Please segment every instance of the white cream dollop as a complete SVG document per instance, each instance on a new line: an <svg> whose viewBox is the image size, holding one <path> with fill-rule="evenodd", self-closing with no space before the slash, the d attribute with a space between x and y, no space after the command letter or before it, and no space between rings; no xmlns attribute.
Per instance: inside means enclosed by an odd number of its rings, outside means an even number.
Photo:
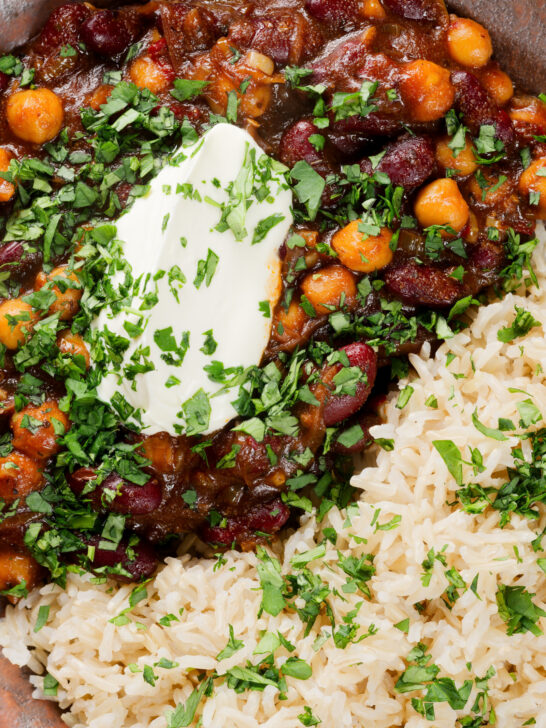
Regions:
<svg viewBox="0 0 546 728"><path fill-rule="evenodd" d="M98 387L99 398L107 402L124 400L136 411L128 418L149 433L211 432L223 427L237 414L232 402L237 397L237 389L222 390L222 383L212 381L205 368L216 360L226 368L259 365L270 335L271 319L263 315L276 304L281 289L279 250L293 221L291 209L292 196L284 180L282 165L269 158L246 131L228 124L219 124L206 132L194 146L181 147L150 184L149 192L135 203L117 222L117 235L135 279L141 277L140 288L128 308L114 315L109 307L103 309L93 324L96 331L108 330L131 341L120 364L112 365ZM150 370L127 377L132 365L144 362ZM141 308L145 294L157 295L157 302L150 309ZM121 284L125 275L118 273L113 278L114 287ZM137 336L133 324L144 330Z"/></svg>

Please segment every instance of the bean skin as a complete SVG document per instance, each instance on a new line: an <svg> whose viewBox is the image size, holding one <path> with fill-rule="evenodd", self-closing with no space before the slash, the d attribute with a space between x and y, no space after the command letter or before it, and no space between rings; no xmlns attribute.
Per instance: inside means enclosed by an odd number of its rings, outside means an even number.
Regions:
<svg viewBox="0 0 546 728"><path fill-rule="evenodd" d="M357 420L351 420L347 423L347 427L334 439L331 449L334 453L342 455L354 455L360 453L373 442L369 429L372 425L381 424L379 419L368 414L363 416L357 415ZM341 443L338 438L344 431L355 425L360 425L362 432L362 436L357 442L352 445L348 446Z"/></svg>
<svg viewBox="0 0 546 728"><path fill-rule="evenodd" d="M305 161L309 164L324 178L334 174L335 170L326 157L324 150L317 150L309 140L312 135L321 135L320 131L311 120L302 119L291 126L285 131L281 139L279 151L281 161L291 168L299 161ZM337 204L338 192L334 184L327 184L322 195L321 206L328 208Z"/></svg>
<svg viewBox="0 0 546 728"><path fill-rule="evenodd" d="M94 13L82 24L80 31L82 39L88 48L99 55L107 58L111 58L124 52L128 47L132 40L131 36L127 28L118 15L110 10L103 10Z"/></svg>
<svg viewBox="0 0 546 728"><path fill-rule="evenodd" d="M441 8L443 4L435 0L382 0L384 7L389 11L394 14L410 20L425 21L438 21L441 16L445 14L445 7Z"/></svg>
<svg viewBox="0 0 546 728"><path fill-rule="evenodd" d="M490 272L500 270L506 262L505 252L503 246L490 241L484 241L471 247L470 264L480 272Z"/></svg>
<svg viewBox="0 0 546 728"><path fill-rule="evenodd" d="M2 92L6 90L9 84L10 78L6 73L0 72L0 92Z"/></svg>
<svg viewBox="0 0 546 728"><path fill-rule="evenodd" d="M20 241L11 241L0 246L0 272L9 271L10 277L10 281L21 281L37 267L41 261L42 257L40 253L36 251L25 251L24 243Z"/></svg>
<svg viewBox="0 0 546 728"><path fill-rule="evenodd" d="M386 272L385 281L387 289L396 296L403 299L407 303L414 305L437 307L444 307L451 306L458 300L466 295L466 290L459 282L440 269L410 261Z"/></svg>
<svg viewBox="0 0 546 728"><path fill-rule="evenodd" d="M377 370L377 357L373 349L364 343L358 341L341 348L347 356L350 366L358 366L366 375L367 381L356 384L356 391L354 395L349 394L331 395L325 401L323 412L323 418L325 426L332 426L346 419L357 412L367 400L375 381ZM334 375L342 369L341 364L328 367L322 377L323 381L329 385Z"/></svg>
<svg viewBox="0 0 546 728"><path fill-rule="evenodd" d="M233 543L250 537L249 531L260 531L264 533L273 534L280 530L289 518L290 510L279 498L269 503L257 505L242 517L227 518L226 525L222 527L218 526L213 527L208 525L204 527L201 534L203 539L208 542L222 544L228 546Z"/></svg>
<svg viewBox="0 0 546 728"><path fill-rule="evenodd" d="M99 485L92 491L84 496L90 499L94 508L135 516L151 513L159 507L162 499L162 489L157 479L152 477L143 486L131 483L119 477L116 473L112 473ZM96 472L90 468L80 468L69 476L69 484L72 490L76 495L80 496L88 482L96 478Z"/></svg>
<svg viewBox="0 0 546 728"><path fill-rule="evenodd" d="M412 190L422 185L434 171L435 165L435 159L434 148L430 138L421 136L406 136L386 146L386 152L376 169L388 175L393 185L404 187L407 190ZM362 171L371 174L373 172L370 161L366 158L360 164Z"/></svg>
<svg viewBox="0 0 546 728"><path fill-rule="evenodd" d="M90 564L92 569L112 568L121 563L122 567L129 573L130 577L118 574L111 575L118 581L128 583L135 581L140 581L150 578L156 570L158 563L158 558L153 546L143 539L129 549L133 553L128 553L129 543L123 539L114 550L100 548L99 544L103 539L97 535L82 538L87 546L94 547L94 554Z"/></svg>
<svg viewBox="0 0 546 728"><path fill-rule="evenodd" d="M320 134L320 131L311 120L306 119L302 119L291 126L285 131L281 139L279 152L281 161L287 166L291 168L299 161L304 160L314 167L316 171L322 174L331 171L324 157L324 154L318 151L314 145L309 141L309 137L315 134Z"/></svg>
<svg viewBox="0 0 546 728"><path fill-rule="evenodd" d="M4 270L9 267L11 271L20 263L24 255L23 243L19 241L12 241L2 245L0 248L0 269Z"/></svg>
<svg viewBox="0 0 546 728"><path fill-rule="evenodd" d="M37 48L45 55L52 54L54 50L68 44L75 46L79 39L79 29L82 23L90 16L91 12L87 5L76 3L69 3L59 7L51 13L38 39Z"/></svg>
<svg viewBox="0 0 546 728"><path fill-rule="evenodd" d="M401 122L393 118L381 117L371 112L366 117L354 116L331 123L327 131L330 143L345 157L349 157L375 145L375 138L383 136L393 136L401 127Z"/></svg>

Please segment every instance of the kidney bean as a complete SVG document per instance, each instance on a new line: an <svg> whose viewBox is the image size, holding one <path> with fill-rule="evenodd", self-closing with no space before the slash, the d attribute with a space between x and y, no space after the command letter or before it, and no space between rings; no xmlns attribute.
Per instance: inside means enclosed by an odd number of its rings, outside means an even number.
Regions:
<svg viewBox="0 0 546 728"><path fill-rule="evenodd" d="M98 547L103 539L98 535L81 538L86 545L95 547L94 556L91 562L91 569L111 568L121 563L122 567L129 573L130 577L117 574L111 575L117 580L123 582L140 581L151 577L158 565L158 557L150 543L142 539L134 546L129 547L133 553L128 553L128 541L123 539L114 550L110 550Z"/></svg>
<svg viewBox="0 0 546 728"><path fill-rule="evenodd" d="M132 38L127 27L120 17L112 11L107 9L93 13L82 25L80 31L81 37L88 48L99 55L107 58L111 58L124 52L132 42Z"/></svg>
<svg viewBox="0 0 546 728"><path fill-rule="evenodd" d="M411 190L422 185L432 173L435 167L434 148L430 139L426 137L414 137L408 136L394 142L386 147L386 152L376 170L387 174L394 185L403 187L407 190ZM364 158L360 163L360 167L363 172L371 175L374 171L368 158Z"/></svg>
<svg viewBox="0 0 546 728"><path fill-rule="evenodd" d="M515 143L515 132L510 118L506 111L499 109L475 75L468 71L456 71L451 74L451 79L456 91L456 106L462 114L465 123L473 134L477 136L482 125L492 125L496 127L496 135L508 148Z"/></svg>
<svg viewBox="0 0 546 728"><path fill-rule="evenodd" d="M256 505L244 516L240 516L228 518L225 526L205 526L202 530L202 538L208 542L228 545L248 537L252 531L259 531L269 534L274 534L285 524L289 517L290 509L278 498L269 503Z"/></svg>
<svg viewBox="0 0 546 728"><path fill-rule="evenodd" d="M319 21L337 26L341 26L359 18L359 4L357 0L305 0L305 7L308 13Z"/></svg>
<svg viewBox="0 0 546 728"><path fill-rule="evenodd" d="M38 39L37 44L38 49L46 54L52 53L56 49L64 45L70 44L74 46L77 44L79 37L79 29L82 23L89 17L91 12L87 5L78 3L69 3L61 6L52 12L47 21Z"/></svg>
<svg viewBox="0 0 546 728"><path fill-rule="evenodd" d="M314 134L321 134L320 130L310 120L302 119L294 124L285 131L281 139L279 152L281 161L289 167L293 167L298 161L305 161L313 167L315 171L325 178L336 173L333 167L326 157L324 150L318 151L308 139ZM321 206L327 208L336 205L339 197L337 187L333 184L327 184L322 195Z"/></svg>
<svg viewBox="0 0 546 728"><path fill-rule="evenodd" d="M346 353L350 366L359 367L366 375L368 381L357 383L355 395L347 394L331 395L326 399L323 410L323 418L325 426L332 426L346 419L357 412L365 404L375 381L377 370L377 357L375 351L368 345L362 342L354 342L340 349ZM335 374L342 369L342 364L337 364L332 367L328 367L326 378L331 380Z"/></svg>
<svg viewBox="0 0 546 728"><path fill-rule="evenodd" d="M206 542L210 543L221 544L227 546L236 543L238 539L244 532L244 526L238 521L234 519L227 519L226 525L224 527L207 525L202 528L201 535L202 539Z"/></svg>
<svg viewBox="0 0 546 728"><path fill-rule="evenodd" d="M22 241L12 241L2 245L0 248L0 270L5 270L8 266L12 268L19 264L24 256L24 249Z"/></svg>
<svg viewBox="0 0 546 728"><path fill-rule="evenodd" d="M276 533L286 522L290 515L290 508L279 499L275 499L274 501L257 505L247 514L247 523L249 528L271 534Z"/></svg>
<svg viewBox="0 0 546 728"><path fill-rule="evenodd" d="M353 116L337 121L332 121L327 131L329 142L345 157L350 157L373 145L377 138L383 136L391 136L401 129L401 122L393 118L383 117L371 112L367 117Z"/></svg>
<svg viewBox="0 0 546 728"><path fill-rule="evenodd" d="M0 72L0 92L2 92L6 90L9 84L10 78L6 73Z"/></svg>
<svg viewBox="0 0 546 728"><path fill-rule="evenodd" d="M420 265L410 260L386 272L384 278L386 286L389 291L409 304L426 306L443 307L451 306L458 300L466 295L466 290L463 285L442 270L428 265Z"/></svg>
<svg viewBox="0 0 546 728"><path fill-rule="evenodd" d="M417 136L406 136L388 145L386 151L377 168L381 172L387 174L394 185L403 187L408 190L421 186L432 173L435 167L435 154L433 145L429 137Z"/></svg>
<svg viewBox="0 0 546 728"><path fill-rule="evenodd" d="M142 486L124 480L115 473L112 473L99 485L84 497L88 497L97 510L103 508L109 511L131 515L141 515L153 512L159 507L162 499L162 491L161 486L157 479L152 477ZM69 484L74 493L81 495L87 483L96 477L96 472L90 468L80 468L69 476Z"/></svg>
<svg viewBox="0 0 546 728"><path fill-rule="evenodd" d="M364 417L360 417L356 421L348 423L348 425L334 440L332 444L331 451L337 454L346 455L358 454L371 444L373 441L369 432L369 427L379 423L379 418L371 418L368 414ZM339 437L353 425L359 425L362 430L362 436L355 444L348 446L339 442Z"/></svg>
<svg viewBox="0 0 546 728"><path fill-rule="evenodd" d="M389 11L394 14L410 20L427 21L437 21L441 16L446 14L445 7L442 2L435 0L382 0L384 7Z"/></svg>
<svg viewBox="0 0 546 728"><path fill-rule="evenodd" d="M37 251L25 251L24 244L22 241L11 241L0 246L0 272L9 271L11 281L21 281L33 272L40 263L42 259L42 255Z"/></svg>
<svg viewBox="0 0 546 728"><path fill-rule="evenodd" d="M484 241L471 247L470 260L470 264L480 272L492 271L501 269L505 263L506 258L503 246L490 241Z"/></svg>
<svg viewBox="0 0 546 728"><path fill-rule="evenodd" d="M281 161L287 166L291 168L299 161L304 160L314 167L320 173L331 170L325 159L323 153L318 151L309 140L310 136L321 133L312 121L307 119L302 119L291 126L285 131L281 139L279 152Z"/></svg>

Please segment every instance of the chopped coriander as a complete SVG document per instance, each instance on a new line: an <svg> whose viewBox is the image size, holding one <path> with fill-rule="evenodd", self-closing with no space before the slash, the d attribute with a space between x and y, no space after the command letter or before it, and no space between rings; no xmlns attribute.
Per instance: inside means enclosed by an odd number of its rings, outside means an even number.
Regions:
<svg viewBox="0 0 546 728"><path fill-rule="evenodd" d="M463 481L462 469L463 459L460 451L453 441L449 440L435 440L432 444L442 458L448 470L455 479L457 484L461 485Z"/></svg>
<svg viewBox="0 0 546 728"><path fill-rule="evenodd" d="M306 705L304 708L304 712L297 716L301 724L306 727L319 725L322 721L314 715L310 707Z"/></svg>
<svg viewBox="0 0 546 728"><path fill-rule="evenodd" d="M178 101L182 102L195 97L201 94L209 83L208 81L193 80L187 79L175 79L173 83L174 88L170 90L170 94Z"/></svg>
<svg viewBox="0 0 546 728"><path fill-rule="evenodd" d="M206 287L209 287L215 272L219 260L219 256L209 248L208 250L206 259L199 260L198 263L196 275L193 283L196 288L199 289L204 280Z"/></svg>
<svg viewBox="0 0 546 728"><path fill-rule="evenodd" d="M43 687L42 689L45 696L57 696L57 694L59 683L51 674L47 673L46 674L43 679Z"/></svg>
<svg viewBox="0 0 546 728"><path fill-rule="evenodd" d="M410 622L409 618L407 618L393 625L395 628L406 634L410 633L409 632L409 628Z"/></svg>
<svg viewBox="0 0 546 728"><path fill-rule="evenodd" d="M297 183L293 189L300 203L306 207L309 219L314 220L317 214L319 208L321 197L325 187L325 181L305 160L300 160L293 167L290 174L292 179Z"/></svg>
<svg viewBox="0 0 546 728"><path fill-rule="evenodd" d="M396 406L399 409L403 409L408 403L415 389L409 385L406 385L403 390L400 391L397 401Z"/></svg>
<svg viewBox="0 0 546 728"><path fill-rule="evenodd" d="M221 661L229 658L233 656L238 651L243 648L244 644L241 640L235 639L233 627L230 623L229 628L229 637L227 645L221 651L216 657L217 661Z"/></svg>
<svg viewBox="0 0 546 728"><path fill-rule="evenodd" d="M40 605L37 618L33 631L35 633L39 632L47 623L50 611L50 605Z"/></svg>
<svg viewBox="0 0 546 728"><path fill-rule="evenodd" d="M521 633L530 632L536 636L540 636L544 633L538 626L538 622L541 617L546 617L546 612L534 604L531 598L535 595L528 592L524 586L509 586L499 583L496 597L499 615L507 625L507 634L510 635Z"/></svg>
<svg viewBox="0 0 546 728"><path fill-rule="evenodd" d="M508 327L504 327L497 332L497 336L498 340L504 343L508 343L521 336L525 336L532 328L542 325L529 312L522 308L515 306L516 316L512 324Z"/></svg>
<svg viewBox="0 0 546 728"><path fill-rule="evenodd" d="M167 722L167 728L187 728L192 724L198 707L202 699L203 695L208 694L212 689L213 685L212 678L207 678L201 682L198 688L195 688L185 703L179 703L174 711L167 712L166 716Z"/></svg>
<svg viewBox="0 0 546 728"><path fill-rule="evenodd" d="M472 417L472 422L475 428L484 435L489 438L499 441L505 441L507 438L500 430L488 427L482 424L478 418L477 410L474 410Z"/></svg>

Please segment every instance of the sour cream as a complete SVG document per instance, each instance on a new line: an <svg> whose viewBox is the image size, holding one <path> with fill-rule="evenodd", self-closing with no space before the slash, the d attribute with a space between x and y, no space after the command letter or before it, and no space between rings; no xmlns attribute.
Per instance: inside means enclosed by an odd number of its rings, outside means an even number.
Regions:
<svg viewBox="0 0 546 728"><path fill-rule="evenodd" d="M270 336L271 316L281 291L279 250L293 221L291 209L292 195L283 178L284 167L266 155L247 132L229 124L219 124L204 134L196 144L180 148L152 182L146 196L139 198L117 223L117 238L122 241L123 253L140 285L129 306L114 315L109 307L104 308L93 325L97 332L109 331L130 341L121 361L110 365L98 388L99 397L106 402L127 403L129 411L134 410L127 419L138 424L147 433L209 433L226 425L238 413L233 405L239 390L216 381L222 368L245 368L259 364ZM125 275L115 274L112 283L120 286ZM146 370L134 374L135 367Z"/></svg>

